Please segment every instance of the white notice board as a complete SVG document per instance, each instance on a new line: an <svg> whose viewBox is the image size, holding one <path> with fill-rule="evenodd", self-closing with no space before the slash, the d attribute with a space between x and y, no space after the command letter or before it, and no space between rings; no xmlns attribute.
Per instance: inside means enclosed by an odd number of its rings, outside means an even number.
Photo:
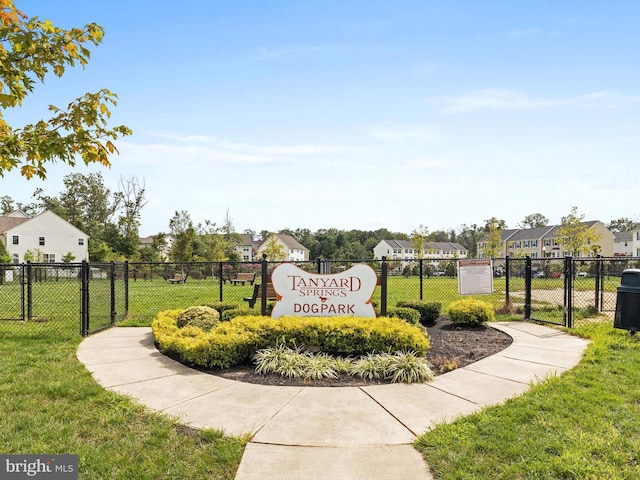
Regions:
<svg viewBox="0 0 640 480"><path fill-rule="evenodd" d="M489 294L493 293L493 272L491 259L466 259L462 260L458 260L458 290L460 295Z"/></svg>

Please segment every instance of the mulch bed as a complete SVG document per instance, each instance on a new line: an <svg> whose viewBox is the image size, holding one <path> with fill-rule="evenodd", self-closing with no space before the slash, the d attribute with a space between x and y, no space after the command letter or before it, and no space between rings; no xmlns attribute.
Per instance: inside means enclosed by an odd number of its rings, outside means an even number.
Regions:
<svg viewBox="0 0 640 480"><path fill-rule="evenodd" d="M487 326L471 326L456 324L445 318L438 321L435 325L426 327L432 342L426 356L432 366L433 371L437 375L468 365L505 349L512 343L511 337L502 332ZM245 365L222 370L193 367L200 371L233 380L257 384L279 386L313 386L324 387L347 386L362 386L389 383L385 381L369 381L344 374L334 379L313 380L291 379L277 375L255 374L253 365Z"/></svg>

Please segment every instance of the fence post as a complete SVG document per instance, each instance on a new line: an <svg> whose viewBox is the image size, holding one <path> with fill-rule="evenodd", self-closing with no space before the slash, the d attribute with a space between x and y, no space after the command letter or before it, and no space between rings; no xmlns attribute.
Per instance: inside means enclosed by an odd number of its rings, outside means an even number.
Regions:
<svg viewBox="0 0 640 480"><path fill-rule="evenodd" d="M573 264L571 256L565 256L564 273L564 301L563 322L565 327L572 328L573 324L572 316L573 310L572 302L573 284Z"/></svg>
<svg viewBox="0 0 640 480"><path fill-rule="evenodd" d="M509 255L505 255L504 260L504 294L505 298L504 300L506 305L511 305L511 295L509 291L509 273L511 270L511 266L509 261L510 259ZM493 272L490 273L493 275Z"/></svg>
<svg viewBox="0 0 640 480"><path fill-rule="evenodd" d="M596 262L595 267L595 300L594 304L596 311L601 311L600 309L601 305L600 300L600 281L599 276L600 278L599 271L600 269L601 255L597 254L595 262Z"/></svg>
<svg viewBox="0 0 640 480"><path fill-rule="evenodd" d="M223 300L223 262L219 262L219 299L221 303Z"/></svg>
<svg viewBox="0 0 640 480"><path fill-rule="evenodd" d="M380 278L381 284L380 283L381 291L381 303L380 310L381 316L386 316L387 312L387 283L388 265L386 260L386 256L383 256L381 266L381 280Z"/></svg>
<svg viewBox="0 0 640 480"><path fill-rule="evenodd" d="M115 324L116 314L115 281L116 279L115 262L111 260L110 265L110 324L113 325Z"/></svg>
<svg viewBox="0 0 640 480"><path fill-rule="evenodd" d="M32 320L32 305L33 307L32 286L33 281L32 274L32 266L30 261L27 261L27 320Z"/></svg>
<svg viewBox="0 0 640 480"><path fill-rule="evenodd" d="M267 307L267 294L268 272L268 268L267 255L263 253L263 258L261 267L261 271L262 283L260 287L262 291L261 294L261 315L266 315Z"/></svg>
<svg viewBox="0 0 640 480"><path fill-rule="evenodd" d="M322 259L319 257L317 260L317 273L320 274L322 273Z"/></svg>
<svg viewBox="0 0 640 480"><path fill-rule="evenodd" d="M129 264L128 260L125 260L124 265L124 317L126 320L129 316L128 314L129 306Z"/></svg>
<svg viewBox="0 0 640 480"><path fill-rule="evenodd" d="M21 296L21 319L24 321L26 317L26 310L25 306L26 300L26 267L23 262L20 266Z"/></svg>
<svg viewBox="0 0 640 480"><path fill-rule="evenodd" d="M83 259L81 266L80 274L81 290L81 336L86 337L89 331L89 270L87 261Z"/></svg>
<svg viewBox="0 0 640 480"><path fill-rule="evenodd" d="M525 261L525 290L524 311L524 315L525 319L531 319L531 290L532 284L531 280L532 276L532 264L530 256L526 256Z"/></svg>
<svg viewBox="0 0 640 480"><path fill-rule="evenodd" d="M420 266L420 300L424 300L424 278L423 274L424 274L423 270L422 270L424 266L424 259L422 258L418 260L418 262Z"/></svg>

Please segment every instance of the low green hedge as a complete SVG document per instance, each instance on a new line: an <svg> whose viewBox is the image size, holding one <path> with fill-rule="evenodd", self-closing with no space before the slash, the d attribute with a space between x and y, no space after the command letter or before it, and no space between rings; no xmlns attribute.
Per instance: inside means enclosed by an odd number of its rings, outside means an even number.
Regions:
<svg viewBox="0 0 640 480"><path fill-rule="evenodd" d="M402 319L411 324L419 324L420 322L421 316L419 311L413 308L407 307L393 307L388 309L387 310L387 316L393 318L398 318Z"/></svg>
<svg viewBox="0 0 640 480"><path fill-rule="evenodd" d="M346 356L380 352L413 351L423 356L429 347L429 339L419 327L411 325L401 320L386 317L372 318L348 317L281 317L276 319L260 316L240 316L219 324L208 332L193 326L178 328L175 319L181 310L168 310L159 313L152 323L154 338L161 351L175 353L188 363L209 368L225 368L249 362L255 351L282 343L291 346L302 346L308 350L325 352L329 354Z"/></svg>
<svg viewBox="0 0 640 480"><path fill-rule="evenodd" d="M433 325L438 320L442 308L442 304L437 302L428 302L420 300L397 301L397 307L405 307L412 308L420 312L420 322L424 325Z"/></svg>
<svg viewBox="0 0 640 480"><path fill-rule="evenodd" d="M485 301L472 298L466 298L451 303L448 308L448 313L451 320L455 323L464 323L472 325L479 325L485 322L491 321L495 319L494 309L492 304Z"/></svg>

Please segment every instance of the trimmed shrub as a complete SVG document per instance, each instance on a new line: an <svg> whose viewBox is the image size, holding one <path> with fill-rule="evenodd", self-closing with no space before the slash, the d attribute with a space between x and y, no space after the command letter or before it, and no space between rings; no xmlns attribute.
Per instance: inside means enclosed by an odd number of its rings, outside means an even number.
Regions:
<svg viewBox="0 0 640 480"><path fill-rule="evenodd" d="M469 298L453 302L449 305L448 312L451 319L454 323L464 323L472 325L478 325L495 319L493 307L490 303L476 299Z"/></svg>
<svg viewBox="0 0 640 480"><path fill-rule="evenodd" d="M241 305L235 302L221 301L206 305L218 311L222 320L225 320L223 315L225 311L233 309L237 309L241 307Z"/></svg>
<svg viewBox="0 0 640 480"><path fill-rule="evenodd" d="M427 302L420 300L397 301L397 307L408 307L417 310L420 314L420 322L424 325L433 325L438 319L440 315L442 304L437 302Z"/></svg>
<svg viewBox="0 0 640 480"><path fill-rule="evenodd" d="M182 311L176 318L176 323L179 328L182 328L188 326L201 328L203 330L209 330L219 323L220 319L220 315L217 310L216 310L211 307L202 305L203 306L198 306L190 307Z"/></svg>
<svg viewBox="0 0 640 480"><path fill-rule="evenodd" d="M421 316L419 311L413 308L405 307L393 307L387 310L387 316L393 318L399 318L411 324L419 324Z"/></svg>
<svg viewBox="0 0 640 480"><path fill-rule="evenodd" d="M236 317L241 316L252 316L256 314L256 311L253 309L244 307L240 308L236 308L225 310L221 315L221 321L228 321Z"/></svg>
<svg viewBox="0 0 640 480"><path fill-rule="evenodd" d="M423 356L429 347L429 338L420 328L397 319L385 317L375 318L345 317L281 317L277 319L259 316L238 316L227 322L221 322L208 332L191 327L177 328L176 320L179 311L161 311L151 325L155 339L162 351L177 353L184 361L196 365L214 368L224 368L248 362L257 350L280 344L303 347L307 350L344 356L380 352L412 350Z"/></svg>

